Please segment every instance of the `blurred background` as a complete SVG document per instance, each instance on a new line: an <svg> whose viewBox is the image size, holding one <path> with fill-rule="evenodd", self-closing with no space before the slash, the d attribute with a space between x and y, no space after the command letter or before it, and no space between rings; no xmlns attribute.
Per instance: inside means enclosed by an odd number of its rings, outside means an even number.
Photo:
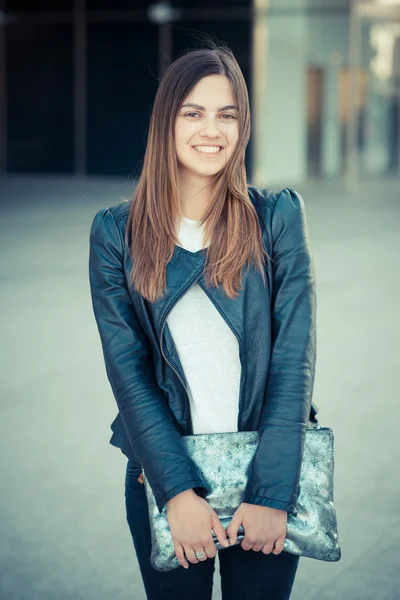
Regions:
<svg viewBox="0 0 400 600"><path fill-rule="evenodd" d="M0 168L3 173L28 173L115 176L138 175L145 147L150 110L159 79L170 62L194 42L193 35L196 31L209 33L227 42L233 49L248 84L253 110L253 136L248 149L248 172L255 183L301 182L312 179L368 176L398 174L400 161L399 138L400 37L399 2L392 0L350 2L345 0L203 0L199 5L189 0L153 3L148 0L1 0L0 27Z"/></svg>
<svg viewBox="0 0 400 600"><path fill-rule="evenodd" d="M139 0L0 0L0 295L2 310L0 318L1 419L0 424L0 600L144 600L145 596L125 516L124 489L125 456L107 444L117 409L105 372L100 342L91 306L87 268L90 224L99 207L115 205L131 196L141 170L151 110L159 80L168 65L185 50L201 46L200 35L209 35L230 45L248 84L252 116L252 134L245 158L249 181L260 187L294 187L304 196L317 276L318 308L318 357L314 396L320 423L333 428L335 435L335 495L342 559L334 564L302 558L292 593L293 600L397 600L400 596L399 480L397 463L400 452L398 389L400 321L398 317L400 236L400 0L218 0L155 2ZM214 600L221 599L217 560Z"/></svg>

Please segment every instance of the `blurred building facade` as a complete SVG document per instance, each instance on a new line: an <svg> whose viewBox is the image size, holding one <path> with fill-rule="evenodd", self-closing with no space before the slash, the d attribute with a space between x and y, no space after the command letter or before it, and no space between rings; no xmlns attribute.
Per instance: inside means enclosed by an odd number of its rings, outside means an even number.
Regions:
<svg viewBox="0 0 400 600"><path fill-rule="evenodd" d="M44 173L135 177L140 173L152 105L160 77L169 63L189 47L197 47L198 33L204 32L226 42L235 53L249 87L252 112L252 135L246 158L249 179L257 185L294 184L310 180L344 178L353 182L362 177L400 173L400 0L359 1L341 0L202 0L201 7L190 0L151 2L147 0L40 0L0 0L0 170L4 173Z"/></svg>

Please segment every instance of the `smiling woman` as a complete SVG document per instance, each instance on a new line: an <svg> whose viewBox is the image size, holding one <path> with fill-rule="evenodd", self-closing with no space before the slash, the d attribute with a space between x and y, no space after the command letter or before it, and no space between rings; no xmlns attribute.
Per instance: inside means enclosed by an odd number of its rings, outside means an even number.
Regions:
<svg viewBox="0 0 400 600"><path fill-rule="evenodd" d="M227 163L236 145L239 132L237 116L237 107L234 103L233 91L229 79L224 75L215 74L204 77L198 82L179 110L175 123L175 143L178 162L179 177L182 185L196 177L203 178L205 184ZM195 208L188 202L183 204L184 213L191 213L204 207L196 203ZM189 110L194 107L195 112ZM201 160L197 154L201 154Z"/></svg>
<svg viewBox="0 0 400 600"><path fill-rule="evenodd" d="M128 457L125 488L127 517L147 595L150 600L211 600L216 549L214 534L223 550L219 557L223 600L288 600L300 557L283 550L288 512L295 513L306 424L309 418L315 366L315 280L302 196L287 188L277 193L247 185L245 154L250 135L249 94L240 68L230 48L211 44L210 48L188 51L169 66L159 84L152 112L143 169L132 201L98 211L91 228L90 277L94 310L101 337L107 373L120 411L113 428L113 441ZM200 468L185 446L183 436L214 433L230 435L257 430L261 437L242 498L226 531L207 498L213 495ZM158 510L168 512L168 532L180 567L163 573L153 568L148 492L153 494ZM227 470L235 469L235 457L228 453L221 458ZM242 543L235 545L240 527L246 529ZM227 499L235 495L235 490L227 489ZM205 458L211 446L204 444Z"/></svg>

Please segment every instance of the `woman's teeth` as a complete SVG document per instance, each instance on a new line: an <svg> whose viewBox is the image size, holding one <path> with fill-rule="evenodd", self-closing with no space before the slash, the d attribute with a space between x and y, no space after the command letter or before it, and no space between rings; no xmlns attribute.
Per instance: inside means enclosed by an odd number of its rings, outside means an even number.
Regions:
<svg viewBox="0 0 400 600"><path fill-rule="evenodd" d="M198 151L203 153L214 154L218 153L221 149L221 147L217 146L219 147L209 146L211 147L205 146L195 146L194 148Z"/></svg>

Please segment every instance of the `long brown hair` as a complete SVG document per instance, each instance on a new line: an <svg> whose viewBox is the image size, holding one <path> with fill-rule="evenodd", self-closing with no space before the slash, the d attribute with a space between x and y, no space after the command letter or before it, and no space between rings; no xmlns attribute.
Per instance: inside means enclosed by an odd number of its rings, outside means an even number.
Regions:
<svg viewBox="0 0 400 600"><path fill-rule="evenodd" d="M263 246L260 226L256 211L248 195L245 164L245 151L250 135L250 113L247 87L241 70L231 50L224 44L210 43L211 47L187 51L170 65L164 74L159 85L153 106L143 167L132 201L125 233L126 242L130 236L130 251L133 267L130 276L134 289L146 299L153 302L163 295L166 283L166 265L172 257L175 247L179 242L176 236L176 223L182 214L179 196L178 166L174 138L174 122L180 106L201 78L210 75L225 75L231 83L238 108L239 126L239 137L233 152L225 166L213 177L209 205L200 222L205 224L205 238L211 242L207 248L204 271L207 285L217 286L222 284L225 292L230 298L235 298L242 286L241 275L244 264L252 262L265 281L264 256L268 256Z"/></svg>

